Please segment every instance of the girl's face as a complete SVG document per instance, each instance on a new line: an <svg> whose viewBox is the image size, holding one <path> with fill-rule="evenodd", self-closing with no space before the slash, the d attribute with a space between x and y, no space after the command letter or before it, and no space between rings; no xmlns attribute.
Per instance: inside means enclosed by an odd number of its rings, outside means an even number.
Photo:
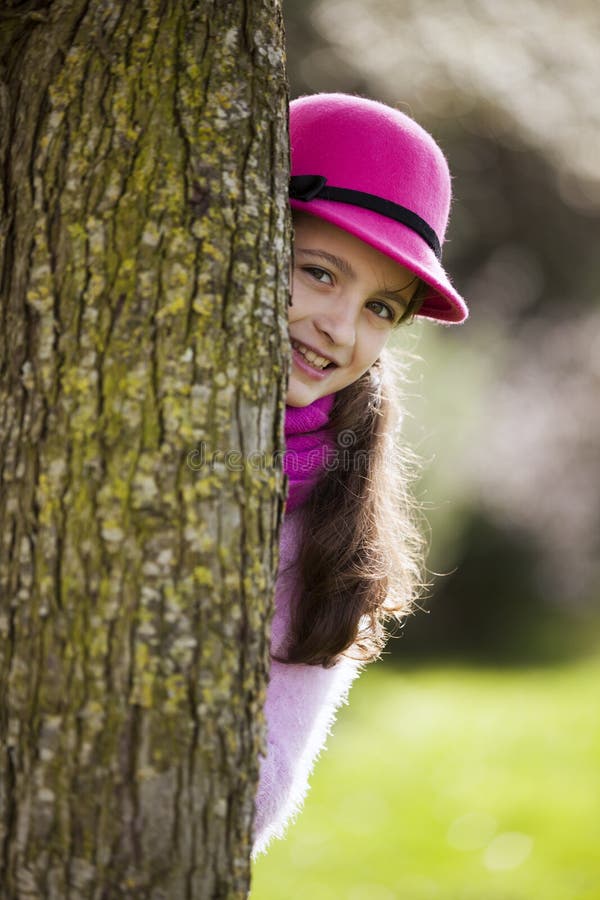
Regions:
<svg viewBox="0 0 600 900"><path fill-rule="evenodd" d="M286 403L295 407L305 407L321 397L337 392L360 378L377 359L418 285L418 280L413 273L369 245L332 224L307 214L294 212L294 262L292 292L293 305L289 309L289 329L293 350L293 358Z"/></svg>

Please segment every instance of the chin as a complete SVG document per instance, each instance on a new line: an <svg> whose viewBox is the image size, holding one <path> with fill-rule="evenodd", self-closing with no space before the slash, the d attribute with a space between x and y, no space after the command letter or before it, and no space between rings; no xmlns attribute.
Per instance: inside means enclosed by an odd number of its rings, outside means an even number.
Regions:
<svg viewBox="0 0 600 900"><path fill-rule="evenodd" d="M304 400L293 397L286 397L286 405L292 407L300 408L305 407L309 405L317 399L316 397Z"/></svg>
<svg viewBox="0 0 600 900"><path fill-rule="evenodd" d="M286 405L299 408L305 407L311 404L321 396L318 392L312 392L303 385L298 386L291 384L288 389L286 397Z"/></svg>

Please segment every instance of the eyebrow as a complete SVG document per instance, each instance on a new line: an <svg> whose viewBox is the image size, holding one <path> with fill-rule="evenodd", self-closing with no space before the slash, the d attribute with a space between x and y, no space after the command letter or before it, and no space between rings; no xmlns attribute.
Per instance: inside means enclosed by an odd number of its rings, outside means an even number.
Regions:
<svg viewBox="0 0 600 900"><path fill-rule="evenodd" d="M309 249L303 248L295 248L295 253L319 258L334 266L343 274L352 279L356 278L356 274L350 263L346 259L339 257L324 250ZM395 290L391 289L383 289L377 292L380 296L384 297L405 307L409 304L412 298L402 296L401 292L407 289L417 279L416 275L409 283L401 288Z"/></svg>
<svg viewBox="0 0 600 900"><path fill-rule="evenodd" d="M320 258L335 266L340 271L347 276L351 278L356 278L356 273L348 261L342 258L323 250L316 250L300 248L296 248L296 253L300 253L306 255Z"/></svg>
<svg viewBox="0 0 600 900"><path fill-rule="evenodd" d="M418 279L416 275L409 283L401 288L394 290L383 290L377 293L378 295L400 304L405 308L410 304L413 298L413 294L409 297L403 296L401 292L405 291L412 285L414 281Z"/></svg>

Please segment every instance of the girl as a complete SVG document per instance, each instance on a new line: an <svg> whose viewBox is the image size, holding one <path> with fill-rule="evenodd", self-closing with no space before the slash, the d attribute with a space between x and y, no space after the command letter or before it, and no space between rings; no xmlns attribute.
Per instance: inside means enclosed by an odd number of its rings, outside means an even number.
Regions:
<svg viewBox="0 0 600 900"><path fill-rule="evenodd" d="M289 325L293 356L286 400L284 469L290 485L280 540L280 555L271 643L272 664L266 702L267 754L262 760L257 798L253 857L265 850L272 837L281 835L303 802L311 769L353 681L365 663L378 657L386 640L382 621L391 616L400 619L410 611L420 582L422 546L412 519L405 479L393 438L399 419L396 374L384 348L395 328L419 314L444 323L460 323L467 317L467 306L451 285L440 262L450 203L450 178L446 160L431 136L407 116L376 101L342 94L319 94L295 100L290 107L291 160L290 200L294 227L294 270Z"/></svg>

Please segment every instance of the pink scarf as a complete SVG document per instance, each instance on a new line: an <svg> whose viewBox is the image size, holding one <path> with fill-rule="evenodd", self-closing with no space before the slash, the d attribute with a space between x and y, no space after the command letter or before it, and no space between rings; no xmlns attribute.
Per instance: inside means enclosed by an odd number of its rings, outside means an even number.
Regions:
<svg viewBox="0 0 600 900"><path fill-rule="evenodd" d="M292 407L286 405L285 420L285 433L286 449L283 461L283 470L289 480L289 490L285 512L290 512L305 502L319 478L328 461L335 459L333 452L336 444L327 427L336 395L331 394L318 399L306 407Z"/></svg>

